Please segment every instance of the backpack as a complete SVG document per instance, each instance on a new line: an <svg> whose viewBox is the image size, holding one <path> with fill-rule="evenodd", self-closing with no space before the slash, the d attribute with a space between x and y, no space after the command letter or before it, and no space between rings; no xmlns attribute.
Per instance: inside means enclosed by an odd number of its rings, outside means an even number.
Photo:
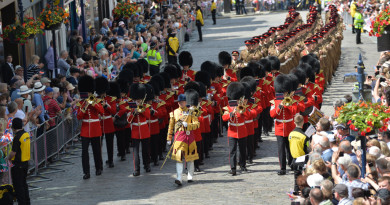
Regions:
<svg viewBox="0 0 390 205"><path fill-rule="evenodd" d="M0 186L0 204L5 205L12 205L15 197L15 192L13 186L9 184L5 184Z"/></svg>

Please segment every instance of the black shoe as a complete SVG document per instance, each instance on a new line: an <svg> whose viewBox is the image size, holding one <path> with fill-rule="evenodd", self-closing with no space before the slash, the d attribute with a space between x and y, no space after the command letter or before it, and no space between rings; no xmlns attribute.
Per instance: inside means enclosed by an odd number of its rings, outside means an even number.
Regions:
<svg viewBox="0 0 390 205"><path fill-rule="evenodd" d="M217 139L214 139L213 143L218 143Z"/></svg>
<svg viewBox="0 0 390 205"><path fill-rule="evenodd" d="M245 167L240 167L241 171L243 172L247 172L249 170Z"/></svg>
<svg viewBox="0 0 390 205"><path fill-rule="evenodd" d="M105 162L106 164L110 164L108 163L111 161L107 160Z"/></svg>
<svg viewBox="0 0 390 205"><path fill-rule="evenodd" d="M248 164L253 164L253 160L251 159L249 159L248 162Z"/></svg>
<svg viewBox="0 0 390 205"><path fill-rule="evenodd" d="M213 23L213 25L216 25L216 23Z"/></svg>
<svg viewBox="0 0 390 205"><path fill-rule="evenodd" d="M125 156L121 156L121 159L119 160L124 161L126 160L126 157Z"/></svg>
<svg viewBox="0 0 390 205"><path fill-rule="evenodd" d="M135 171L134 173L133 171L133 176L140 176L140 171Z"/></svg>
<svg viewBox="0 0 390 205"><path fill-rule="evenodd" d="M236 170L231 170L227 173L230 174L233 176L236 176Z"/></svg>
<svg viewBox="0 0 390 205"><path fill-rule="evenodd" d="M263 142L264 142L261 138L259 141L260 143Z"/></svg>
<svg viewBox="0 0 390 205"><path fill-rule="evenodd" d="M210 156L211 155L207 154L206 153L205 158L210 158Z"/></svg>
<svg viewBox="0 0 390 205"><path fill-rule="evenodd" d="M164 157L163 156L159 156L159 160L164 160Z"/></svg>
<svg viewBox="0 0 390 205"><path fill-rule="evenodd" d="M269 136L269 132L265 132L264 134L265 136Z"/></svg>
<svg viewBox="0 0 390 205"><path fill-rule="evenodd" d="M109 168L113 168L114 167L114 163L113 162L109 162L108 165Z"/></svg>
<svg viewBox="0 0 390 205"><path fill-rule="evenodd" d="M90 178L90 174L85 174L83 177L84 181L85 180Z"/></svg>
<svg viewBox="0 0 390 205"><path fill-rule="evenodd" d="M175 183L176 184L179 186L182 186L182 183L178 180L176 178Z"/></svg>
<svg viewBox="0 0 390 205"><path fill-rule="evenodd" d="M200 168L195 168L195 172L201 172Z"/></svg>
<svg viewBox="0 0 390 205"><path fill-rule="evenodd" d="M198 40L197 42L202 42L202 40Z"/></svg>
<svg viewBox="0 0 390 205"><path fill-rule="evenodd" d="M98 176L102 174L102 170L96 170L96 176Z"/></svg>
<svg viewBox="0 0 390 205"><path fill-rule="evenodd" d="M280 170L276 173L279 175L286 175L286 170Z"/></svg>
<svg viewBox="0 0 390 205"><path fill-rule="evenodd" d="M195 182L192 180L188 180L188 184L189 183Z"/></svg>
<svg viewBox="0 0 390 205"><path fill-rule="evenodd" d="M126 154L130 154L131 152L130 153L130 148L127 148L126 150Z"/></svg>
<svg viewBox="0 0 390 205"><path fill-rule="evenodd" d="M363 44L361 41L360 43L356 43L359 44Z"/></svg>
<svg viewBox="0 0 390 205"><path fill-rule="evenodd" d="M151 172L151 168L150 167L146 167L145 170L147 173L150 172Z"/></svg>
<svg viewBox="0 0 390 205"><path fill-rule="evenodd" d="M256 143L255 147L256 149L260 148L260 146Z"/></svg>

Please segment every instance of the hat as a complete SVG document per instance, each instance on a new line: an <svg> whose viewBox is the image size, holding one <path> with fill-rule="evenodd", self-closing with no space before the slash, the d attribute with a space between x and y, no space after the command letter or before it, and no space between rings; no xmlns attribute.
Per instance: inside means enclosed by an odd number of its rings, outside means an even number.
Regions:
<svg viewBox="0 0 390 205"><path fill-rule="evenodd" d="M207 72L210 76L213 81L217 76L216 75L216 69L217 65L214 63L210 61L206 61L201 64L201 71Z"/></svg>
<svg viewBox="0 0 390 205"><path fill-rule="evenodd" d="M136 84L132 84L130 88L130 98L132 98L134 100L140 99L144 99L144 98L146 94L146 89L145 85L138 83L134 83Z"/></svg>
<svg viewBox="0 0 390 205"><path fill-rule="evenodd" d="M45 89L45 93L49 93L54 91L53 90L51 87L48 87Z"/></svg>
<svg viewBox="0 0 390 205"><path fill-rule="evenodd" d="M41 82L36 82L34 85L33 92L39 92L43 91L46 87L44 84L43 86Z"/></svg>
<svg viewBox="0 0 390 205"><path fill-rule="evenodd" d="M198 104L199 97L199 93L196 90L190 89L185 92L186 104L192 106L197 106Z"/></svg>
<svg viewBox="0 0 390 205"><path fill-rule="evenodd" d="M333 191L338 193L344 196L348 196L348 187L344 184L337 184L333 189Z"/></svg>
<svg viewBox="0 0 390 205"><path fill-rule="evenodd" d="M46 77L42 77L44 78L41 78L41 83L44 84L49 83L52 81L48 78Z"/></svg>
<svg viewBox="0 0 390 205"><path fill-rule="evenodd" d="M147 30L145 28L141 28L140 31L140 33L143 33Z"/></svg>
<svg viewBox="0 0 390 205"><path fill-rule="evenodd" d="M78 65L81 65L85 63L85 62L82 58L78 58L76 61L77 66Z"/></svg>
<svg viewBox="0 0 390 205"><path fill-rule="evenodd" d="M185 94L180 94L178 97L177 101L179 102L184 101L186 101L186 97Z"/></svg>
<svg viewBox="0 0 390 205"><path fill-rule="evenodd" d="M345 130L349 129L344 125L346 124L337 124L335 128L337 129L341 129Z"/></svg>
<svg viewBox="0 0 390 205"><path fill-rule="evenodd" d="M222 66L229 65L230 65L232 61L232 57L231 56L228 52L224 51L222 51L218 54L218 58L219 62ZM237 52L238 54L238 51Z"/></svg>
<svg viewBox="0 0 390 205"><path fill-rule="evenodd" d="M229 100L238 100L242 97L244 96L245 92L245 88L242 83L236 82L231 82L227 88L226 94Z"/></svg>
<svg viewBox="0 0 390 205"><path fill-rule="evenodd" d="M23 129L23 123L22 119L15 117L12 121L12 128L16 130L21 129Z"/></svg>
<svg viewBox="0 0 390 205"><path fill-rule="evenodd" d="M246 40L244 41L245 45L252 45L253 44L251 40Z"/></svg>
<svg viewBox="0 0 390 205"><path fill-rule="evenodd" d="M155 97L154 89L152 85L150 84L152 83L146 83L148 84L144 84L144 85L146 89L146 96L145 101L150 101L154 99Z"/></svg>
<svg viewBox="0 0 390 205"><path fill-rule="evenodd" d="M321 175L317 173L315 174L311 174L313 175L308 176L307 181L308 185L313 188L314 187L320 187L321 183L324 179L325 178ZM347 192L348 194L348 189Z"/></svg>
<svg viewBox="0 0 390 205"><path fill-rule="evenodd" d="M20 88L20 91L16 94L21 95L22 95L30 93L32 90L29 89L26 85L22 85Z"/></svg>
<svg viewBox="0 0 390 205"><path fill-rule="evenodd" d="M124 23L125 22L121 21L119 22L119 26L124 25Z"/></svg>
<svg viewBox="0 0 390 205"><path fill-rule="evenodd" d="M60 91L58 87L54 87L52 88L54 93L59 93Z"/></svg>
<svg viewBox="0 0 390 205"><path fill-rule="evenodd" d="M16 65L15 67L15 71L19 69L23 69L23 67L19 65Z"/></svg>
<svg viewBox="0 0 390 205"><path fill-rule="evenodd" d="M239 52L237 51L232 51L232 56L239 56Z"/></svg>
<svg viewBox="0 0 390 205"><path fill-rule="evenodd" d="M78 88L79 92L86 92L93 93L95 90L95 81L92 77L88 75L83 75L85 76L80 77L78 85Z"/></svg>
<svg viewBox="0 0 390 205"><path fill-rule="evenodd" d="M187 51L182 51L179 55L179 64L182 66L187 66L191 67L193 63L193 59L191 53Z"/></svg>
<svg viewBox="0 0 390 205"><path fill-rule="evenodd" d="M66 87L67 90L72 90L76 88L70 83L68 83L68 85Z"/></svg>
<svg viewBox="0 0 390 205"><path fill-rule="evenodd" d="M291 85L289 77L285 74L280 74L275 78L274 83L275 93L282 93L289 92Z"/></svg>
<svg viewBox="0 0 390 205"><path fill-rule="evenodd" d="M195 81L202 82L206 87L210 87L211 85L211 78L209 73L204 71L198 71L195 75Z"/></svg>

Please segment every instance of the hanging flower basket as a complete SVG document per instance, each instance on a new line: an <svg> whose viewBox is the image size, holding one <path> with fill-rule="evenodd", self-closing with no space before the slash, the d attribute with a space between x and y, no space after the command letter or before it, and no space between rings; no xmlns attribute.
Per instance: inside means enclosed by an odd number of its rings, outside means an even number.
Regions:
<svg viewBox="0 0 390 205"><path fill-rule="evenodd" d="M67 23L68 21L67 17L69 16L69 13L65 11L65 9L61 7L57 6L55 6L51 7L48 3L46 7L46 8L42 10L42 11L38 18L39 19L43 22L44 22L45 28L45 30L56 30L60 28L62 24L63 23Z"/></svg>
<svg viewBox="0 0 390 205"><path fill-rule="evenodd" d="M33 38L38 34L43 34L44 23L42 21L29 17L25 17L24 19L24 23L22 24L18 21L13 24L7 26L3 28L3 33L1 37L5 40L10 41L8 42L17 44L19 43L23 45L27 44L28 40Z"/></svg>
<svg viewBox="0 0 390 205"><path fill-rule="evenodd" d="M339 108L340 113L336 121L340 123L344 123L353 131L357 131L359 135L364 136L368 133L370 133L375 130L379 130L381 132L388 130L388 123L390 119L390 111L389 107L384 106L377 103L371 103L359 102L355 103L351 102Z"/></svg>
<svg viewBox="0 0 390 205"><path fill-rule="evenodd" d="M138 5L136 3L124 2L118 2L115 8L114 8L112 12L114 17L116 20L121 19L127 19L131 17L132 15L136 13L138 9Z"/></svg>
<svg viewBox="0 0 390 205"><path fill-rule="evenodd" d="M390 26L389 28L390 22L390 7L387 7L386 9L379 13L379 15L372 21L371 22L371 30L369 33L370 36L374 36L378 37L383 36L381 35L385 33L385 31L390 31ZM388 33L390 32L387 32Z"/></svg>

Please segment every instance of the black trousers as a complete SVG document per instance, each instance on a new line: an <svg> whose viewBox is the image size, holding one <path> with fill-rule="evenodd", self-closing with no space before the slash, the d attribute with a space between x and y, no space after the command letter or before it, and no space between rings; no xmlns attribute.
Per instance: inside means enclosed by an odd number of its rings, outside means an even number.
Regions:
<svg viewBox="0 0 390 205"><path fill-rule="evenodd" d="M199 24L198 23L197 28L200 42L201 40L202 42L202 32L201 27L203 27Z"/></svg>
<svg viewBox="0 0 390 205"><path fill-rule="evenodd" d="M201 133L203 145L203 152L205 155L209 155L210 141L210 133Z"/></svg>
<svg viewBox="0 0 390 205"><path fill-rule="evenodd" d="M229 137L228 142L229 144L230 154L229 156L230 166L232 170L236 170L237 158L237 146L238 144L239 154L240 152L239 159L239 166L242 167L246 167L246 156L247 142L247 138L242 138L240 139Z"/></svg>
<svg viewBox="0 0 390 205"><path fill-rule="evenodd" d="M144 168L150 167L150 138L146 138L148 139L132 139L133 145L133 159L134 167L135 171L140 171L140 166L139 149L140 145L139 147L140 143L142 147L142 157Z"/></svg>
<svg viewBox="0 0 390 205"><path fill-rule="evenodd" d="M85 137L81 137L82 143L82 162L83 170L84 174L90 174L89 154L88 150L89 148L89 144L91 144L92 148L95 166L95 169L98 170L103 170L102 164L101 143L100 137L91 137L93 138Z"/></svg>
<svg viewBox="0 0 390 205"><path fill-rule="evenodd" d="M28 187L26 178L27 178L28 167L28 163L24 163L20 164L15 164L11 169L11 174L13 185L18 203L20 205L30 205L30 200Z"/></svg>
<svg viewBox="0 0 390 205"><path fill-rule="evenodd" d="M131 128L126 128L125 131L126 135L125 140L126 145L125 143L125 149L128 150L129 150L132 142L131 133Z"/></svg>
<svg viewBox="0 0 390 205"><path fill-rule="evenodd" d="M154 134L156 135L151 135L150 142L150 151L151 159L153 162L157 162L158 160L158 156L160 152L160 138L159 134Z"/></svg>
<svg viewBox="0 0 390 205"><path fill-rule="evenodd" d="M266 132L271 132L272 130L272 119L270 115L270 107L268 107L262 112L263 116L262 118L263 122L262 123L263 127L263 131Z"/></svg>
<svg viewBox="0 0 390 205"><path fill-rule="evenodd" d="M211 11L212 15L213 24L216 24L216 9L215 8L212 12Z"/></svg>
<svg viewBox="0 0 390 205"><path fill-rule="evenodd" d="M215 115L214 120L213 119L210 126L211 134L211 143L210 145L212 148L212 144L217 141L218 137L218 125L219 115Z"/></svg>
<svg viewBox="0 0 390 205"><path fill-rule="evenodd" d="M109 162L113 162L113 157L114 141L114 134L116 133L112 132L114 133L108 133L104 134L106 143L106 147L108 159ZM103 135L102 138L103 140Z"/></svg>
<svg viewBox="0 0 390 205"><path fill-rule="evenodd" d="M197 151L199 155L199 159L194 161L194 164L196 168L199 168L200 164L198 164L202 161L203 161L202 141L198 141L200 142L196 142L197 147Z"/></svg>
<svg viewBox="0 0 390 205"><path fill-rule="evenodd" d="M154 65L150 65L149 68L149 72L150 76L152 76L159 73L159 71L160 65L156 66Z"/></svg>
<svg viewBox="0 0 390 205"><path fill-rule="evenodd" d="M167 138L167 127L166 127L160 130L160 132L159 137L160 135L160 143L159 152L159 156L163 156L163 152L166 150Z"/></svg>
<svg viewBox="0 0 390 205"><path fill-rule="evenodd" d="M355 33L355 28L353 23L354 21L354 17L352 17L352 33Z"/></svg>
<svg viewBox="0 0 390 205"><path fill-rule="evenodd" d="M251 160L253 159L254 151L254 135L248 135L247 140L247 158Z"/></svg>
<svg viewBox="0 0 390 205"><path fill-rule="evenodd" d="M173 55L168 55L168 63L172 64L176 64L177 62L177 56Z"/></svg>
<svg viewBox="0 0 390 205"><path fill-rule="evenodd" d="M125 156L126 152L125 153L126 147L126 138L131 136L127 136L127 132L125 128L124 130L122 130L116 131L117 141L117 148L119 156Z"/></svg>
<svg viewBox="0 0 390 205"><path fill-rule="evenodd" d="M356 35L356 44L357 44L361 43L361 29L355 29Z"/></svg>
<svg viewBox="0 0 390 205"><path fill-rule="evenodd" d="M286 157L288 161L288 165L291 165L292 161L292 157L290 152L289 145L288 137L279 136L275 136L277 137L278 149L279 162L281 170L286 170Z"/></svg>

